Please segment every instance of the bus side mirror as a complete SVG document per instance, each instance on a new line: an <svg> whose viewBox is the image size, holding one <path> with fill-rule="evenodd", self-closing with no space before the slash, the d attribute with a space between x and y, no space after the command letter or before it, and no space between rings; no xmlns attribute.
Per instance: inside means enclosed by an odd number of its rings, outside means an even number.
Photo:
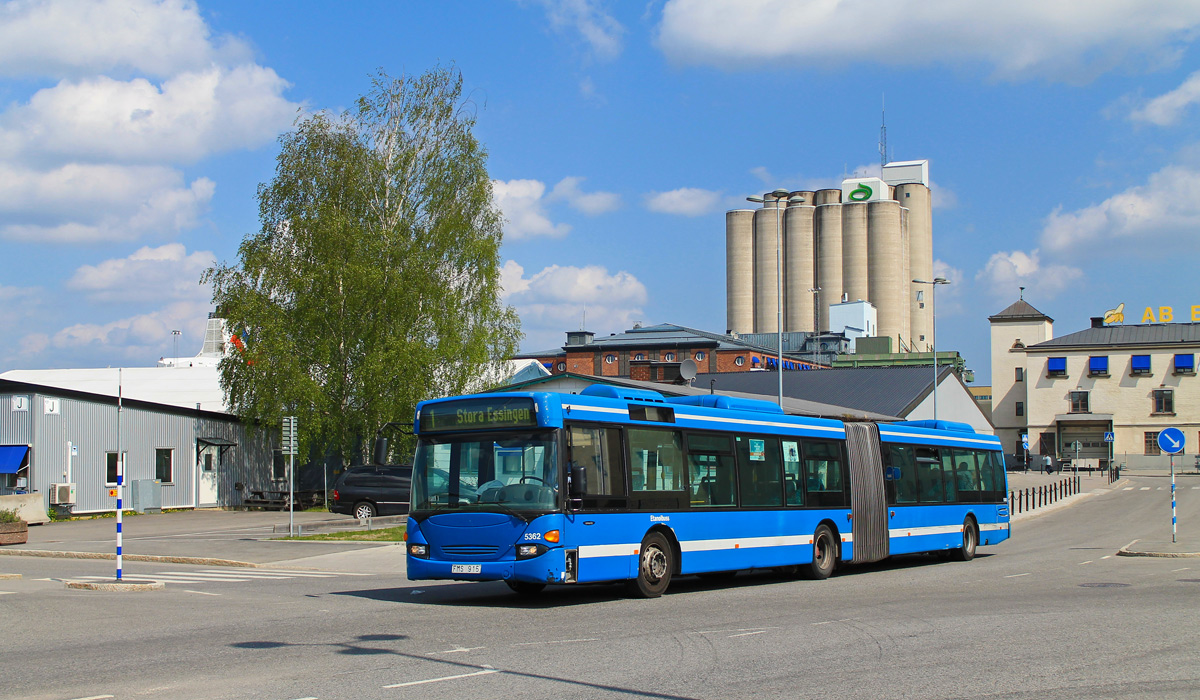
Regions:
<svg viewBox="0 0 1200 700"><path fill-rule="evenodd" d="M587 491L587 481L586 470L583 465L572 463L570 466L570 483L569 494L572 499L581 499Z"/></svg>
<svg viewBox="0 0 1200 700"><path fill-rule="evenodd" d="M382 465L387 463L388 449L388 442L387 438L381 436L376 438L373 450L373 464Z"/></svg>

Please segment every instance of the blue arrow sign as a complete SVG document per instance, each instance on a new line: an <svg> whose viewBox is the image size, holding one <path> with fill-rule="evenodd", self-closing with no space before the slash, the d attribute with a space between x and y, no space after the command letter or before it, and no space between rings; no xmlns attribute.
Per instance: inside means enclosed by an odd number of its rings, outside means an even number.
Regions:
<svg viewBox="0 0 1200 700"><path fill-rule="evenodd" d="M1159 433L1157 442L1162 451L1172 454L1182 452L1184 448L1185 440L1184 434L1178 427L1170 427L1163 430Z"/></svg>

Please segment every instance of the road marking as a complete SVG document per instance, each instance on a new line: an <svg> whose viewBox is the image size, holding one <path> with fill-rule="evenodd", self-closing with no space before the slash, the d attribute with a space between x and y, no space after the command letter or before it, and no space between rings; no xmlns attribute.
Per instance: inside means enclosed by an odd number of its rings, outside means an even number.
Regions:
<svg viewBox="0 0 1200 700"><path fill-rule="evenodd" d="M1030 573L1026 572L1028 573L1024 573L1013 575L1008 575L1004 577L1006 578L1012 578L1026 576L1030 575Z"/></svg>
<svg viewBox="0 0 1200 700"><path fill-rule="evenodd" d="M1079 565L1084 565L1089 564L1094 562L1091 560L1088 561L1080 562Z"/></svg>
<svg viewBox="0 0 1200 700"><path fill-rule="evenodd" d="M1172 571L1174 572L1180 572L1190 570L1190 567L1185 567L1178 569Z"/></svg>
<svg viewBox="0 0 1200 700"><path fill-rule="evenodd" d="M296 576L326 577L335 576L376 576L372 573L354 572L332 571L310 570L276 569L256 568L251 570L257 572L281 574L286 574Z"/></svg>
<svg viewBox="0 0 1200 700"><path fill-rule="evenodd" d="M832 624L834 622L832 621L823 621L825 622L810 623L815 626Z"/></svg>
<svg viewBox="0 0 1200 700"><path fill-rule="evenodd" d="M104 700L116 697L112 695L97 695L95 696L90 696L82 698L77 698L73 700Z"/></svg>
<svg viewBox="0 0 1200 700"><path fill-rule="evenodd" d="M1134 487L1126 487L1122 490L1126 491L1130 491L1134 490Z"/></svg>
<svg viewBox="0 0 1200 700"><path fill-rule="evenodd" d="M14 591L0 591L0 595L13 594L17 593Z"/></svg>
<svg viewBox="0 0 1200 700"><path fill-rule="evenodd" d="M263 575L256 576L252 574L235 573L219 573L197 572L173 571L162 571L154 575L173 576L195 578L199 580L227 580L231 579L240 580L249 580L256 578L285 579L290 577L277 575L261 576Z"/></svg>
<svg viewBox="0 0 1200 700"><path fill-rule="evenodd" d="M1102 560L1107 559L1112 557L1114 555L1106 555L1102 557Z"/></svg>
<svg viewBox="0 0 1200 700"><path fill-rule="evenodd" d="M600 638L585 638L583 639L557 640L551 641L530 642L513 644L512 646L525 646L551 644L559 644L578 643L596 641L600 641Z"/></svg>
<svg viewBox="0 0 1200 700"><path fill-rule="evenodd" d="M388 685L383 686L384 689L406 687L431 683L477 676L499 673L499 669L490 669L477 672L431 679Z"/></svg>
<svg viewBox="0 0 1200 700"><path fill-rule="evenodd" d="M196 591L192 590L184 590L183 592L209 596L219 596L222 594L217 593Z"/></svg>
<svg viewBox="0 0 1200 700"><path fill-rule="evenodd" d="M766 630L755 631L742 633L739 634L729 635L729 638L748 636L760 634L765 633Z"/></svg>
<svg viewBox="0 0 1200 700"><path fill-rule="evenodd" d="M485 646L470 648L461 647L456 645L454 649L442 651L431 652L429 653L436 654L445 654L460 653L472 651L486 648Z"/></svg>

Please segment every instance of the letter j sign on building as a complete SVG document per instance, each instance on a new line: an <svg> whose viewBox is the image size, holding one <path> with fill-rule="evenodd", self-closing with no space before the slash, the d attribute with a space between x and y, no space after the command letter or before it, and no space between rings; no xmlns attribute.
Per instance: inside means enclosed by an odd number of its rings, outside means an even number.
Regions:
<svg viewBox="0 0 1200 700"><path fill-rule="evenodd" d="M1175 454L1183 451L1185 443L1185 437L1182 431L1176 427L1170 427L1163 430L1159 433L1157 442L1161 450L1166 453Z"/></svg>

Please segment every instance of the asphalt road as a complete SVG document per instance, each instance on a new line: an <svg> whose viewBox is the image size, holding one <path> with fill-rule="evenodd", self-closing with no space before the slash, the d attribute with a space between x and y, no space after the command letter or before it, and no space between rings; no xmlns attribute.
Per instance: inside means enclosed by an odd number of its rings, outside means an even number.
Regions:
<svg viewBox="0 0 1200 700"><path fill-rule="evenodd" d="M131 574L166 580L165 590L147 593L110 593L69 590L57 579L112 575L112 562L0 557L0 572L21 573L21 580L0 580L0 625L7 637L0 659L0 697L64 700L78 698L422 698L1039 698L1196 698L1200 690L1200 559L1117 557L1116 552L1134 539L1170 539L1169 491L1163 478L1134 477L1115 489L1014 525L1012 542L981 549L977 560L963 564L922 556L844 569L826 582L790 581L767 574L744 574L723 585L680 578L660 600L627 600L616 586L560 587L531 602L517 598L502 584L410 582L362 559L363 570L222 569L196 566L139 564ZM1180 529L1200 526L1200 479L1179 490ZM394 559L400 548L375 548L350 555Z"/></svg>

